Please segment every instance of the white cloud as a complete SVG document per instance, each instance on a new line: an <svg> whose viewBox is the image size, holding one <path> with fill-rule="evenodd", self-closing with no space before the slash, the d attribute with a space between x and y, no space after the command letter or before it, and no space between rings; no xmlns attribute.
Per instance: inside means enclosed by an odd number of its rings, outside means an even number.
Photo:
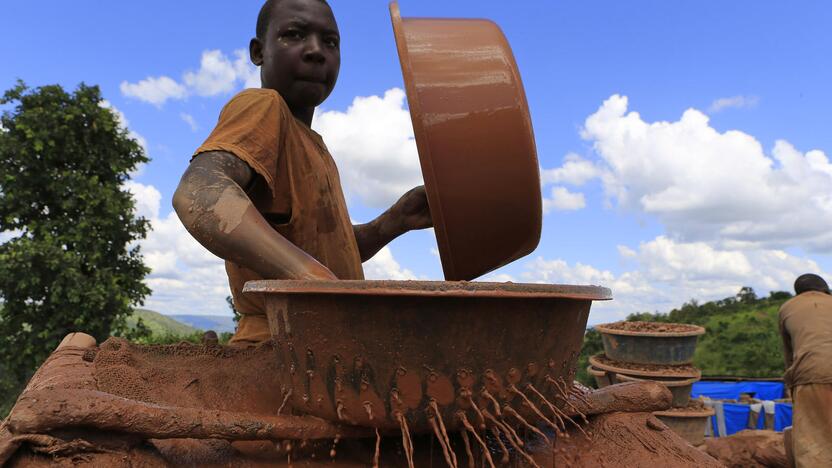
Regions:
<svg viewBox="0 0 832 468"><path fill-rule="evenodd" d="M230 294L223 261L213 255L198 243L193 238L185 229L174 212L165 217L159 217L161 194L155 187L130 180L124 185L132 193L136 203L137 214L147 218L151 225L147 238L140 242L145 264L152 270L146 279L146 284L152 289L152 293L146 301L145 307L167 314L196 314L229 315L230 312L224 298Z"/></svg>
<svg viewBox="0 0 832 468"><path fill-rule="evenodd" d="M728 108L751 108L756 107L759 102L759 98L756 96L749 96L737 95L739 96L726 97L717 99L712 102L709 108L710 113L717 113Z"/></svg>
<svg viewBox="0 0 832 468"><path fill-rule="evenodd" d="M169 99L184 99L188 94L187 89L183 86L171 78L166 76L159 77L149 77L136 83L130 83L124 80L120 85L120 89L123 95L129 97L144 101L160 107Z"/></svg>
<svg viewBox="0 0 832 468"><path fill-rule="evenodd" d="M169 76L149 77L136 83L122 82L120 87L122 94L161 107L168 99L179 100L184 99L191 95L204 96L213 96L230 93L240 86L247 88L260 87L259 69L249 62L247 50L239 49L233 52L233 59L228 57L221 50L209 50L203 51L198 70L184 72L181 84Z"/></svg>
<svg viewBox="0 0 832 468"><path fill-rule="evenodd" d="M364 264L364 270L366 279L379 280L413 280L417 279L416 275L411 271L402 267L394 257L392 252L389 247L384 247L372 258Z"/></svg>
<svg viewBox="0 0 832 468"><path fill-rule="evenodd" d="M143 136L129 128L130 124L124 113L117 108L110 102L107 100L102 100L99 105L104 108L111 110L114 113L119 124L122 128L128 131L128 136L137 141L144 150L147 155L148 152L148 146L147 141Z"/></svg>
<svg viewBox="0 0 832 468"><path fill-rule="evenodd" d="M675 122L645 122L637 112L628 112L628 98L615 95L605 101L596 112L586 119L581 136L590 142L599 160L591 164L575 156L569 157L561 168L544 171L546 181L585 182L591 173L601 180L608 199L625 209L655 216L665 227L671 237L689 241L700 241L778 249L796 247L823 252L832 252L832 166L825 152L815 150L803 153L784 140L778 141L768 156L754 136L735 130L720 132L710 126L708 117L698 110L689 109ZM576 165L585 168L578 172Z"/></svg>
<svg viewBox="0 0 832 468"><path fill-rule="evenodd" d="M600 175L600 171L592 162L585 159L574 153L569 153L565 158L565 162L561 167L553 169L541 169L541 181L543 185L552 184L559 184L563 183L578 186L584 185L589 180L596 178Z"/></svg>
<svg viewBox="0 0 832 468"><path fill-rule="evenodd" d="M548 213L553 210L560 211L573 211L583 209L586 205L584 195L581 193L574 193L563 187L557 186L552 188L551 193L551 198L543 198L543 212Z"/></svg>
<svg viewBox="0 0 832 468"><path fill-rule="evenodd" d="M618 247L621 257L631 268L620 274L579 263L572 265L563 260L549 260L539 257L525 265L522 280L532 282L601 285L612 289L614 301L594 305L591 323L597 323L621 319L634 312L667 312L689 300L707 301L732 296L743 286L752 286L760 295L775 290L791 290L794 279L802 273L812 272L827 276L813 260L792 255L780 250L763 249L741 250L720 249L701 243L677 242L660 235L656 239L639 244L638 251L623 245Z"/></svg>
<svg viewBox="0 0 832 468"><path fill-rule="evenodd" d="M408 190L423 183L410 115L405 106L405 94L401 89L395 88L385 92L384 96L356 97L346 112L327 111L316 114L312 127L323 136L338 166L345 192L348 196L357 197L369 207L387 208Z"/></svg>
<svg viewBox="0 0 832 468"><path fill-rule="evenodd" d="M192 131L196 132L199 128L199 127L193 116L187 113L182 112L184 113L180 113L180 118L190 127Z"/></svg>

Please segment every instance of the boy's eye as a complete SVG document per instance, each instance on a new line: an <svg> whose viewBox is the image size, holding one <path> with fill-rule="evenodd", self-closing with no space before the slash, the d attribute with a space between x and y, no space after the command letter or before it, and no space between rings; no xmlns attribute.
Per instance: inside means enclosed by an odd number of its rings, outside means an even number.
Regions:
<svg viewBox="0 0 832 468"><path fill-rule="evenodd" d="M286 30L282 35L282 37L295 40L304 38L303 37L303 33L301 31L297 30Z"/></svg>
<svg viewBox="0 0 832 468"><path fill-rule="evenodd" d="M337 38L331 37L325 39L325 44L329 47L333 48L337 48L339 44L339 42Z"/></svg>

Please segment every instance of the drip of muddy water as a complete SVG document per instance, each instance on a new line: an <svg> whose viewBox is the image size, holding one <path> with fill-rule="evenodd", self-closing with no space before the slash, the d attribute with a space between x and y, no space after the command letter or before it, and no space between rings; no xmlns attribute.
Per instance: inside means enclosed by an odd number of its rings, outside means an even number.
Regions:
<svg viewBox="0 0 832 468"><path fill-rule="evenodd" d="M440 430L439 425L436 420L437 418L432 416L428 420L435 435L438 440L443 451L443 455L445 458L446 462L450 468L458 468L450 454L452 450L446 443L444 436Z"/></svg>
<svg viewBox="0 0 832 468"><path fill-rule="evenodd" d="M399 422L402 436L402 441L409 468L414 468L412 438L411 438L407 422L404 416L400 411L396 411L395 416L398 421Z"/></svg>
<svg viewBox="0 0 832 468"><path fill-rule="evenodd" d="M482 389L481 395L488 400L492 402L494 408L495 414L498 418L502 416L500 406L498 402L494 397L487 389Z"/></svg>
<svg viewBox="0 0 832 468"><path fill-rule="evenodd" d="M373 460L373 468L379 468L380 450L381 436L377 427L375 430L376 439L374 455Z"/></svg>
<svg viewBox="0 0 832 468"><path fill-rule="evenodd" d="M473 399L470 391L466 391L463 395L471 406L471 407L478 416L480 429L482 430L486 429L486 422L484 417L482 413Z"/></svg>
<svg viewBox="0 0 832 468"><path fill-rule="evenodd" d="M501 429L506 434L506 438L518 454L520 454L532 467L541 468L536 463L525 451L522 447L524 444L516 432L506 423L499 421L492 415L487 410L483 410L484 416L496 426Z"/></svg>
<svg viewBox="0 0 832 468"><path fill-rule="evenodd" d="M507 448L500 438L502 433L497 425L493 425L490 429L495 440L501 450L502 456L500 463L503 464L508 464L510 460L510 455Z"/></svg>
<svg viewBox="0 0 832 468"><path fill-rule="evenodd" d="M334 459L336 457L337 453L337 444L338 444L340 440L340 436L336 436L333 441L333 444L331 449L329 453L330 457L330 458Z"/></svg>
<svg viewBox="0 0 832 468"><path fill-rule="evenodd" d="M520 391L512 384L509 388L509 391L521 397L523 404L529 408L536 416L542 420L548 425L553 428L556 432L560 430L556 424L552 421L547 418L543 414L528 398L525 394Z"/></svg>
<svg viewBox="0 0 832 468"><path fill-rule="evenodd" d="M532 384L528 384L526 388L528 389L540 398L552 412L561 424L565 431L565 426L564 419L570 422L574 425L586 435L582 427L578 424L570 417L546 399ZM586 423L586 416L575 408L569 401L567 397L564 400L566 404L570 405L584 420Z"/></svg>
<svg viewBox="0 0 832 468"><path fill-rule="evenodd" d="M473 453L470 446L470 442L467 433L468 432L464 430L459 432L463 440L468 462L468 468L476 468Z"/></svg>
<svg viewBox="0 0 832 468"><path fill-rule="evenodd" d="M523 443L519 438L517 434L506 424L498 420L487 410L483 410L484 415L490 422L504 433L505 433L507 438L514 447L519 450Z"/></svg>
<svg viewBox="0 0 832 468"><path fill-rule="evenodd" d="M460 411L457 415L461 421L465 429L472 434L475 439L480 445L484 458L488 463L491 468L495 468L493 461L487 446L477 432L475 428L471 425L466 416L464 412Z"/></svg>
<svg viewBox="0 0 832 468"><path fill-rule="evenodd" d="M548 442L552 442L544 433L534 426L530 424L518 413L514 409L507 405L503 409L506 414L513 417L518 421L525 427L539 436ZM559 429L555 426L555 430L559 432Z"/></svg>
<svg viewBox="0 0 832 468"><path fill-rule="evenodd" d="M565 395L562 399L566 405L570 407L576 414L582 418L583 422L588 424L588 420L585 414L572 404L570 400L569 395ZM549 404L551 409L553 407L536 389L530 384L527 386L535 393L542 398ZM557 387L560 394L562 395L564 394L559 385Z"/></svg>
<svg viewBox="0 0 832 468"><path fill-rule="evenodd" d="M284 396L283 400L279 408L278 407L277 415L280 415L287 403L292 394L292 388L290 387L286 392Z"/></svg>
<svg viewBox="0 0 832 468"><path fill-rule="evenodd" d="M429 406L433 413L438 423L441 435L444 441L444 445L448 447L449 454L453 463L452 466L457 468L458 462L456 455L451 446L448 434L437 403L435 399L430 399Z"/></svg>

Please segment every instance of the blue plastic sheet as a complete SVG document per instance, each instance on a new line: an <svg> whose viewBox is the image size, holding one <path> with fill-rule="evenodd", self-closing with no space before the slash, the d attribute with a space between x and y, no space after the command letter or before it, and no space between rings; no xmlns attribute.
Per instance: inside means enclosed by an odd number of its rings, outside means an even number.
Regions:
<svg viewBox="0 0 832 468"><path fill-rule="evenodd" d="M731 399L738 400L741 394L746 393L752 394L753 397L762 400L775 400L783 398L785 389L783 382L729 382L707 381L701 381L694 383L691 394L692 399L701 396L706 396L712 399Z"/></svg>
<svg viewBox="0 0 832 468"><path fill-rule="evenodd" d="M792 404L783 404L779 403L775 405L775 431L781 431L785 428L792 425L793 409Z"/></svg>
<svg viewBox="0 0 832 468"><path fill-rule="evenodd" d="M750 405L742 404L722 403L725 424L726 436L748 429L748 421L750 410ZM784 428L792 425L792 405L787 403L775 403L775 412L774 429L781 432ZM764 429L764 414L761 410L757 424L756 429ZM714 435L719 435L716 414L711 420Z"/></svg>

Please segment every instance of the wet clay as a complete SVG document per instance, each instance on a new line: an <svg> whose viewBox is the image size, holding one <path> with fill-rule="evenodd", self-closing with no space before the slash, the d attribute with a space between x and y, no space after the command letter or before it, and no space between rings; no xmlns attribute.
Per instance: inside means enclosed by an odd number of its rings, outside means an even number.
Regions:
<svg viewBox="0 0 832 468"><path fill-rule="evenodd" d="M698 332L702 327L687 324L654 322L632 321L622 321L603 325L603 327L607 329L623 331L640 332L669 333Z"/></svg>
<svg viewBox="0 0 832 468"><path fill-rule="evenodd" d="M666 427L654 423L655 418L647 413L608 413L591 418L591 422L586 429L592 437L580 437L560 438L556 441L552 463L545 466L570 467L596 467L600 466L623 467L668 467L672 466L719 467L723 465L706 454L690 446Z"/></svg>
<svg viewBox="0 0 832 468"><path fill-rule="evenodd" d="M779 468L788 466L783 433L764 430L745 430L727 437L711 438L706 439L704 445L699 447L711 456L730 468L738 468L754 466L773 468Z"/></svg>

